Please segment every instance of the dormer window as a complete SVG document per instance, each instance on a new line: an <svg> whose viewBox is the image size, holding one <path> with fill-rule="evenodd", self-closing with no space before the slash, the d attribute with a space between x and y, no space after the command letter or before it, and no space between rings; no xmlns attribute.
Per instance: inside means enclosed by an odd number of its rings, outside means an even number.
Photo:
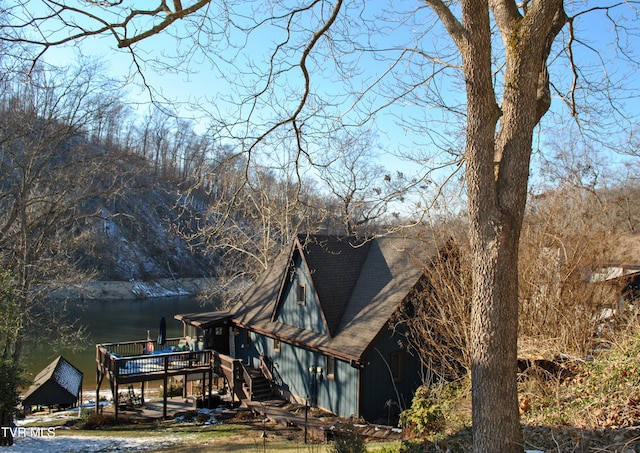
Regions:
<svg viewBox="0 0 640 453"><path fill-rule="evenodd" d="M297 303L300 305L305 305L306 301L306 285L302 283L298 283L297 288Z"/></svg>

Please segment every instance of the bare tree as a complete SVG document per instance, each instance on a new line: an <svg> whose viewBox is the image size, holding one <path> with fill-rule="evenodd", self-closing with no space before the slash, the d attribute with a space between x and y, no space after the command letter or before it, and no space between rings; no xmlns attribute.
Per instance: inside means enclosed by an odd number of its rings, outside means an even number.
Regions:
<svg viewBox="0 0 640 453"><path fill-rule="evenodd" d="M522 357L546 356L552 359L563 354L581 357L589 353L599 339L605 310L617 310L618 294L606 285L589 283L590 274L598 271L613 262L613 252L618 238L610 234L610 221L607 217L608 204L600 204L597 194L580 188L566 186L532 198L530 208L524 222L520 251L520 348Z"/></svg>
<svg viewBox="0 0 640 453"><path fill-rule="evenodd" d="M193 213L198 211L197 205L205 206L204 214L181 231L190 243L204 248L207 254L224 263L216 269L216 285L212 288L214 299L232 305L248 283L256 280L258 276L271 267L274 258L300 232L313 231L315 218L308 212L310 203L297 180L291 178L284 169L277 170L255 165L249 166L249 162L241 155L237 155L230 149L221 149L218 153L207 172L207 180L196 185L185 195L182 206L187 220L193 218Z"/></svg>
<svg viewBox="0 0 640 453"><path fill-rule="evenodd" d="M362 235L373 234L381 227L375 223L384 219L393 202L401 203L409 190L404 175L388 171L378 163L378 145L371 130L348 132L342 131L338 133L338 138L328 140L327 153L319 158L318 166L319 178L329 190L329 208L335 199L335 212L328 214L344 226L343 233L350 235Z"/></svg>
<svg viewBox="0 0 640 453"><path fill-rule="evenodd" d="M419 235L429 248L437 251L429 261L421 264L423 268L423 276L411 295L394 315L393 322L395 326L406 338L406 347L419 358L427 373L423 383L427 387L444 382L457 381L467 376L471 369L470 348L470 313L472 292L471 288L470 259L470 252L465 232L467 225L459 219L449 219Z"/></svg>
<svg viewBox="0 0 640 453"><path fill-rule="evenodd" d="M84 240L84 220L96 214L100 207L93 202L98 196L113 195L116 190L115 182L124 175L99 173L102 166L111 164L107 154L87 142L82 135L90 121L95 105L91 85L100 79L96 74L88 72L84 66L68 74L43 71L35 75L38 84L26 84L19 81L5 84L0 106L2 113L0 124L0 172L3 176L0 186L0 259L6 269L10 269L15 279L22 321L20 328L42 315L43 297L38 285L48 282L78 280L78 271L74 262L74 248ZM21 354L21 335L17 335L10 356L17 361Z"/></svg>
<svg viewBox="0 0 640 453"><path fill-rule="evenodd" d="M99 208L92 203L95 197L113 193L115 174L100 179L98 170L109 163L106 155L82 138L96 106L92 91L92 83L100 84L100 77L84 68L64 73L41 71L33 74L33 84L7 78L3 82L0 98L0 232L0 263L9 273L2 286L11 288L2 295L2 360L20 364L25 330L30 327L44 334L46 330L55 329L55 341L72 340L82 331L72 324L62 323L57 308L44 302L47 289L57 282L77 281L82 273L75 266L76 248L86 240L84 221L94 215Z"/></svg>
<svg viewBox="0 0 640 453"><path fill-rule="evenodd" d="M587 13L604 12L603 18L612 22L615 42L621 47L635 36L634 2L607 2L597 7L559 0L514 1L510 0L463 0L459 2L429 0L403 11L399 5L371 10L373 2L312 1L290 5L282 2L230 4L199 0L169 4L161 0L154 7L130 8L120 2L93 2L94 8L73 8L64 3L43 0L44 8L29 8L31 1L10 8L9 13L14 21L0 29L2 39L15 44L26 43L40 47L33 61L37 61L48 48L102 33L113 36L119 48L129 50L136 68L144 78L144 42L163 32L174 37L179 48L174 62L162 61L164 67L198 61L210 62L224 80L244 89L245 94L228 99L237 118L226 125L229 137L242 139L243 149L250 160L274 132L286 130L297 149L295 164L313 163L314 142L326 133L375 120L387 106L401 102L415 106L419 112L406 124L421 128L427 143L440 146L443 158L464 163L469 212L473 283L471 352L473 391L474 451L522 451L516 383L518 315L518 248L525 206L534 130L550 107L552 86L566 103L571 114L577 114L581 93L593 93L602 103L588 99L590 116L605 113L628 120L614 104L610 89L622 81L605 76L598 85L591 72L577 69L576 48L591 50L594 46L579 40L575 32L576 20ZM448 136L436 130L451 118L465 121L464 152L457 152ZM628 47L615 55L631 65L638 61ZM554 73L550 64L564 58L570 70ZM364 62L378 69L371 78L359 77ZM430 107L445 108L434 123L426 113ZM631 11L632 22L625 22L611 12ZM273 39L262 39L268 31Z"/></svg>

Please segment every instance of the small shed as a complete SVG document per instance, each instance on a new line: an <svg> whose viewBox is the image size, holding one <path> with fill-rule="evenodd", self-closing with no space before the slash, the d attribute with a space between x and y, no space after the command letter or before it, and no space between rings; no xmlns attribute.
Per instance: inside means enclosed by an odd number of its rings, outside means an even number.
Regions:
<svg viewBox="0 0 640 453"><path fill-rule="evenodd" d="M23 406L74 406L78 401L82 387L83 373L61 356L59 356L40 372L35 378L33 383L24 396L23 401Z"/></svg>

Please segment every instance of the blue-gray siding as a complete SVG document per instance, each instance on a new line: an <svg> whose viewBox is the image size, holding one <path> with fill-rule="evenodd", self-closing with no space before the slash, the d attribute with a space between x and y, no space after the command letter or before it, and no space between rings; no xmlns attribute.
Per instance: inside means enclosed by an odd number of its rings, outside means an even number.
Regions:
<svg viewBox="0 0 640 453"><path fill-rule="evenodd" d="M251 345L246 342L247 332L242 330L236 338L236 356L250 366L257 367L259 363L259 356L264 355L272 365L275 379L285 395L290 394L300 401L308 398L320 407L342 416L358 415L358 376L359 370L353 367L349 363L336 359L334 378L329 378L326 374L326 356L322 354L288 344L283 342L280 346L280 352L275 351L273 339L251 332ZM317 373L315 388L312 374L308 368L322 368L322 379Z"/></svg>
<svg viewBox="0 0 640 453"><path fill-rule="evenodd" d="M367 420L384 422L391 414L391 420L402 410L410 406L415 390L421 383L420 363L400 347L398 343L399 337L388 331L379 337L371 349L362 372L361 393L361 413ZM391 373L392 357L393 353L400 353L402 359L399 380L394 380Z"/></svg>
<svg viewBox="0 0 640 453"><path fill-rule="evenodd" d="M282 323L323 334L327 333L320 308L316 300L311 281L303 268L300 256L296 258L296 270L290 283L284 292L283 299L278 309L275 320ZM298 298L298 289L299 285L304 285L305 291L305 298L304 303L299 303Z"/></svg>

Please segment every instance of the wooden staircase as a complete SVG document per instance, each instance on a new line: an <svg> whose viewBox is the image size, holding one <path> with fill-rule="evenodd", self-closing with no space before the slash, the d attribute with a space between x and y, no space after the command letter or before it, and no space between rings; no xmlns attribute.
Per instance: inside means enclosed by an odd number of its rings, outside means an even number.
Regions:
<svg viewBox="0 0 640 453"><path fill-rule="evenodd" d="M264 376L263 372L259 369L245 367L245 372L249 379L245 378L243 386L244 391L249 400L254 401L264 401L272 398L273 394L271 382Z"/></svg>
<svg viewBox="0 0 640 453"><path fill-rule="evenodd" d="M214 364L214 371L220 376L224 376L227 385L233 394L238 400L261 401L269 400L273 397L274 393L273 379L269 370L262 362L260 368L254 368L246 366L241 359L235 359L216 353Z"/></svg>

